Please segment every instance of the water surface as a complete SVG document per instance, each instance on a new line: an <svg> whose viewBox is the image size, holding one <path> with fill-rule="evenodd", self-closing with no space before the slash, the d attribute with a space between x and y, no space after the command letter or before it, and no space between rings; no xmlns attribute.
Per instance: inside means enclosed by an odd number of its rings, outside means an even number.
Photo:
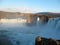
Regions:
<svg viewBox="0 0 60 45"><path fill-rule="evenodd" d="M49 21L45 24L41 24L43 23L38 22L34 25L35 24L29 25L26 23L26 20L20 21L22 20L12 19L4 19L3 21L3 18L0 22L0 30L4 30L11 31L9 33L7 33L9 37L10 36L12 41L14 44L15 45L16 45L16 41L20 41L21 43L21 45L29 45L33 45L35 40L35 37L38 36L49 38L52 38L57 40L58 38L60 41L60 19L58 18L53 18L49 19ZM15 39L15 43L14 41ZM13 37L13 38L12 39L12 37ZM23 44L23 43L24 43L25 44Z"/></svg>

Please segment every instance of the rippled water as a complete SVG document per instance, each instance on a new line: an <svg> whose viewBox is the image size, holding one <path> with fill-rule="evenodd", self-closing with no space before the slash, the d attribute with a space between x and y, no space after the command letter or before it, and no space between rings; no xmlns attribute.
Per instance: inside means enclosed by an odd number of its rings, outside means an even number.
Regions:
<svg viewBox="0 0 60 45"><path fill-rule="evenodd" d="M34 43L35 37L38 36L49 38L58 39L60 40L60 18L53 18L49 19L49 20L46 24L42 24L38 22L37 23L36 25L31 24L33 25L27 25L26 22L21 21L23 22L15 21L14 23L14 20L11 24L11 22L0 22L0 30L5 30L10 31L6 34L6 32L4 33L9 36L10 36L12 41L14 45L16 45L16 41L19 41L21 45L33 45Z"/></svg>

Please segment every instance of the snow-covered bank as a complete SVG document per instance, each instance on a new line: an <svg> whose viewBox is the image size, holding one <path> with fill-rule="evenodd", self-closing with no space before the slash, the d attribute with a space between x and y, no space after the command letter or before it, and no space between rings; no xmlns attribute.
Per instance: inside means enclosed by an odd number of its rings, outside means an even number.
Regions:
<svg viewBox="0 0 60 45"><path fill-rule="evenodd" d="M59 39L60 41L60 18L55 18L53 19L49 19L48 23L44 24L37 23L37 25L35 26L29 26L23 23L18 23L20 22L14 23L0 23L0 30L6 30L10 32L5 32L5 34L9 36L14 45L17 45L16 41L17 42L21 43L19 44L22 45L33 45L35 40L36 36L39 36L48 38Z"/></svg>

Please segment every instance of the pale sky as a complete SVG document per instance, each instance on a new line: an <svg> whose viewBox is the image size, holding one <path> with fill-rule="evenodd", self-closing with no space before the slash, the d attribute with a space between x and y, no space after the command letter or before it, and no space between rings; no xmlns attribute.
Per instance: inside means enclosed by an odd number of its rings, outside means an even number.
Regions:
<svg viewBox="0 0 60 45"><path fill-rule="evenodd" d="M60 0L0 0L0 10L10 11L14 11L25 12L33 12L31 13L40 12L60 12Z"/></svg>

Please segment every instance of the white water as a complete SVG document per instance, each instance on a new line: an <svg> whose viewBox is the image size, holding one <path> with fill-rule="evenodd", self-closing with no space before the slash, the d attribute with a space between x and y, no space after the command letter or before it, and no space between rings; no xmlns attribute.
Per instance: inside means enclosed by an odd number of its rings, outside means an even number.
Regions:
<svg viewBox="0 0 60 45"><path fill-rule="evenodd" d="M60 41L60 19L59 18L55 18L53 19L49 19L48 23L44 24L37 23L37 25L33 26L27 26L26 24L18 22L14 23L7 23L9 22L5 23L0 23L0 30L7 30L11 32L6 33L4 33L10 37L12 42L13 42L14 45L17 45L16 42L17 41L21 42L20 43L20 45L33 45L35 40L36 36L39 36L49 38L57 39L58 40L59 39Z"/></svg>

